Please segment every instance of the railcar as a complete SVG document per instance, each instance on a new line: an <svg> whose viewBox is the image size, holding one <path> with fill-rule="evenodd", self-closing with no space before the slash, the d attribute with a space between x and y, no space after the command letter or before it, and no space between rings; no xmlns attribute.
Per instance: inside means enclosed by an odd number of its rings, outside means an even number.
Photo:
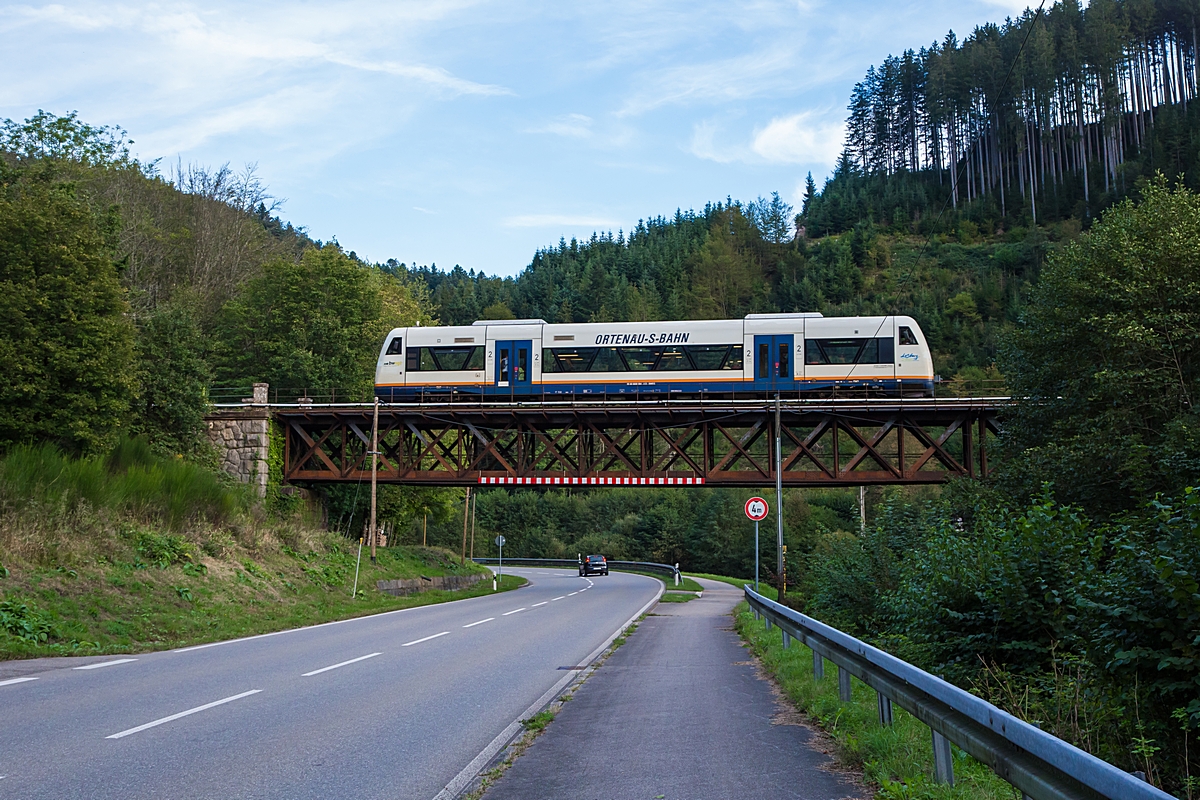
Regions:
<svg viewBox="0 0 1200 800"><path fill-rule="evenodd" d="M826 317L816 313L752 314L740 320L563 324L550 324L540 319L479 321L467 326L397 328L391 331L382 345L376 371L376 396L390 402L473 396L494 400L568 396L664 396L759 397L815 395L933 396L934 374L929 345L915 320L908 316Z"/></svg>

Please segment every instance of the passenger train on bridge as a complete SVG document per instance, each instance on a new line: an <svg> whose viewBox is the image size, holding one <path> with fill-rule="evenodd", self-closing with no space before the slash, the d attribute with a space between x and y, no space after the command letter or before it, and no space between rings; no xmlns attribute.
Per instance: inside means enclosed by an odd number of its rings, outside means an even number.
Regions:
<svg viewBox="0 0 1200 800"><path fill-rule="evenodd" d="M474 394L490 400L522 399L534 396L707 396L756 398L802 393L818 395L933 396L934 374L929 346L917 323L908 316L846 317L827 318L818 313L752 314L741 320L564 324L550 324L540 320L478 321L469 326L396 328L383 343L376 371L376 396L388 403Z"/></svg>

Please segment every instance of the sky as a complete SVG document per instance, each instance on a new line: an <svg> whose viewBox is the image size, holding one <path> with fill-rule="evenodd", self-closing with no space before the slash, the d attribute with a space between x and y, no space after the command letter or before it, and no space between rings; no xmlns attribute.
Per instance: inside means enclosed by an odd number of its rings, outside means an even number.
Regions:
<svg viewBox="0 0 1200 800"><path fill-rule="evenodd" d="M280 203L279 216L370 261L396 260L512 275L526 267L537 250L599 231L629 230L641 220L730 198L746 201L777 191L798 208L807 172L822 184L842 147L848 94L870 66L893 54L1020 13L1027 3L1016 0L819 0L544 2L529 0L359 0L355 2L80 2L28 4L0 1L0 118L27 119L41 109L127 130L141 161L159 159L165 174L178 164L243 169L250 164Z"/></svg>

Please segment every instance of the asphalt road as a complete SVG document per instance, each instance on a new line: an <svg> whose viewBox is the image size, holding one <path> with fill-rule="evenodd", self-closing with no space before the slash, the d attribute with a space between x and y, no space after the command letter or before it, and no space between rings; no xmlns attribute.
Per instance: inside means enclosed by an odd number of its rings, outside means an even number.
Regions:
<svg viewBox="0 0 1200 800"><path fill-rule="evenodd" d="M851 776L832 770L832 758L823 751L820 740L792 709L779 701L741 644L729 613L743 592L726 584L698 579L705 589L703 597L683 604L660 604L629 638L577 690L540 737L484 795L484 800L649 800L740 800L751 797L829 800L870 796Z"/></svg>
<svg viewBox="0 0 1200 800"><path fill-rule="evenodd" d="M0 674L0 799L248 798L432 798L462 785L519 726L517 720L554 696L576 673L558 668L583 664L621 627L655 599L662 584L653 578L617 573L585 579L573 572L518 569L532 584L512 592L175 651L98 659L52 659Z"/></svg>

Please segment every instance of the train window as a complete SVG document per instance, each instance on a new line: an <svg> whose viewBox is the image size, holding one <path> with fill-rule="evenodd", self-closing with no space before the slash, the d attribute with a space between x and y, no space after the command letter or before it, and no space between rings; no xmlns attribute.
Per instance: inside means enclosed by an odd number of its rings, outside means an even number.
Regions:
<svg viewBox="0 0 1200 800"><path fill-rule="evenodd" d="M889 363L894 359L894 348L890 339L856 338L854 339L806 339L805 344L805 364L815 365L836 364L866 364Z"/></svg>
<svg viewBox="0 0 1200 800"><path fill-rule="evenodd" d="M646 371L655 369L656 364L661 353L661 348L650 348L629 347L620 349L629 371Z"/></svg>
<svg viewBox="0 0 1200 800"><path fill-rule="evenodd" d="M408 348L408 371L453 371L480 370L484 368L484 347L434 347Z"/></svg>
<svg viewBox="0 0 1200 800"><path fill-rule="evenodd" d="M791 347L791 341L785 343L781 341L778 345L779 360L778 363L778 373L777 377L784 378L788 378L791 376L789 364L789 358Z"/></svg>
<svg viewBox="0 0 1200 800"><path fill-rule="evenodd" d="M543 352L543 372L547 373L578 372L587 372L597 352L598 348L559 348L553 349L545 348Z"/></svg>
<svg viewBox="0 0 1200 800"><path fill-rule="evenodd" d="M731 345L729 355L722 367L727 370L731 370L742 371L744 362L741 345Z"/></svg>
<svg viewBox="0 0 1200 800"><path fill-rule="evenodd" d="M670 346L664 348L658 362L657 370L664 371L685 371L695 369L692 365L691 361L683 346Z"/></svg>
<svg viewBox="0 0 1200 800"><path fill-rule="evenodd" d="M625 372L626 368L616 348L606 347L604 348L599 348L589 368L590 372Z"/></svg>
<svg viewBox="0 0 1200 800"><path fill-rule="evenodd" d="M917 346L919 343L911 328L907 326L901 326L899 329L899 343L903 346Z"/></svg>
<svg viewBox="0 0 1200 800"><path fill-rule="evenodd" d="M730 347L729 345L692 345L684 348L690 356L697 370L718 370L725 367Z"/></svg>
<svg viewBox="0 0 1200 800"><path fill-rule="evenodd" d="M402 337L397 337L392 339L388 346L385 355L400 355L402 352Z"/></svg>
<svg viewBox="0 0 1200 800"><path fill-rule="evenodd" d="M515 381L523 381L527 380L528 358L529 352L528 348L520 347L517 351L518 356Z"/></svg>
<svg viewBox="0 0 1200 800"><path fill-rule="evenodd" d="M769 343L760 343L757 361L757 378L766 378L770 377L771 362L770 361L770 347Z"/></svg>

